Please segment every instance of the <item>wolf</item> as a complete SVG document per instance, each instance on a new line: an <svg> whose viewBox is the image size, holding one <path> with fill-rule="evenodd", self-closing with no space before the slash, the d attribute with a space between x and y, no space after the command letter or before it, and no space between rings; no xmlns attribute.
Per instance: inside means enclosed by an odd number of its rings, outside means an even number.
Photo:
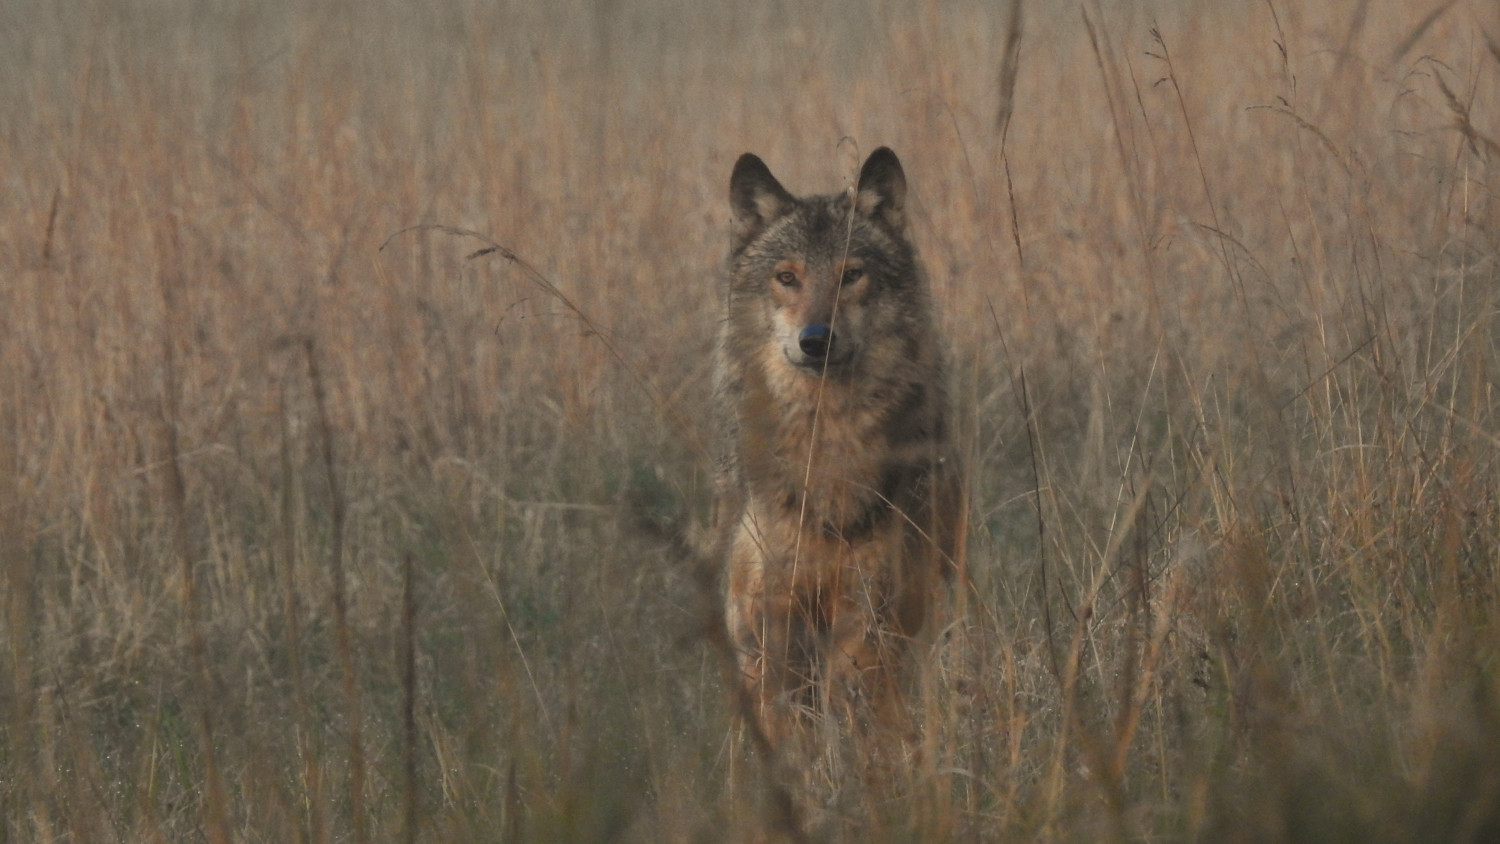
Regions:
<svg viewBox="0 0 1500 844"><path fill-rule="evenodd" d="M928 282L908 233L906 176L895 153L882 146L865 160L854 188L840 194L796 197L783 188L760 158L748 153L738 159L730 178L731 233L727 310L718 345L715 391L720 436L715 513L719 555L727 562L725 623L757 725L773 748L800 733L818 716L831 716L865 734L880 727L910 735L913 722L901 688L912 644L959 564L964 504L959 466L951 443L944 356Z"/></svg>

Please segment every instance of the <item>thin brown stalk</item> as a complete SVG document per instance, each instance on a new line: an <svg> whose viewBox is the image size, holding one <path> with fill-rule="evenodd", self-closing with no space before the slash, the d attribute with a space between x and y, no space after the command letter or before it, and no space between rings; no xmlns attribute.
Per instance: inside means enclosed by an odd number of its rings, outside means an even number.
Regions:
<svg viewBox="0 0 1500 844"><path fill-rule="evenodd" d="M328 412L325 385L314 340L311 336L304 338L304 349L314 397L320 436L320 451L330 495L332 595L337 653L341 667L343 691L348 712L349 795L355 844L364 844L368 839L366 813L364 800L365 776L361 724L362 716L353 656L352 634L348 618L344 553L345 503L337 471L332 423Z"/></svg>
<svg viewBox="0 0 1500 844"><path fill-rule="evenodd" d="M1063 674L1056 653L1055 629L1050 606L1047 557L1047 535L1042 493L1039 447L1024 365L1013 370L1012 389L1020 404L1020 410L1025 423L1032 478L1032 495L1036 519L1038 550L1038 565L1040 581L1040 603L1047 643L1049 663L1054 679L1061 683ZM1010 353L1001 323L992 302L987 299L991 319L1008 360Z"/></svg>
<svg viewBox="0 0 1500 844"><path fill-rule="evenodd" d="M1024 267L1024 255L1019 232L1018 211L1006 142L1014 109L1015 88L1019 70L1019 62L1023 29L1023 0L1012 0L1008 19L1006 41L1002 52L1001 67L998 80L999 104L997 111L996 126L1000 141L998 148L1005 181L1010 211L1010 231L1017 254L1018 265ZM1029 310L1029 296L1026 304Z"/></svg>
<svg viewBox="0 0 1500 844"><path fill-rule="evenodd" d="M305 803L308 808L312 842L327 842L328 836L324 815L323 784L319 756L314 741L317 729L307 692L303 662L299 599L295 575L298 557L295 528L296 524L295 477L286 389L284 384L280 392L280 456L282 481L281 500L282 584L286 642L294 706L299 727L297 731L298 751L301 762Z"/></svg>
<svg viewBox="0 0 1500 844"><path fill-rule="evenodd" d="M181 378L176 348L177 325L182 321L181 306L177 297L183 281L177 271L180 249L177 220L169 218L161 221L158 231L158 250L162 265L157 279L165 320L162 338L163 393L161 399L159 427L166 456L166 500L172 523L172 548L178 564L180 581L180 599L188 634L198 735L205 771L204 827L213 844L228 844L230 838L227 803L215 748L211 701L215 700L212 677L207 664L189 523L186 483L182 467L179 433L181 425Z"/></svg>
<svg viewBox="0 0 1500 844"><path fill-rule="evenodd" d="M0 576L5 588L6 647L0 652L9 675L7 753L18 758L16 769L21 775L16 794L6 799L20 801L39 816L36 825L43 828L50 826L49 811L40 786L48 779L48 773L40 769L40 756L34 724L37 714L38 697L35 639L38 623L36 608L36 567L33 556L22 552L32 539L24 533L21 481L16 451L19 438L15 425L15 393L7 379L7 400L0 403Z"/></svg>
<svg viewBox="0 0 1500 844"><path fill-rule="evenodd" d="M416 757L417 731L415 714L417 693L415 643L416 606L413 587L414 575L414 562L411 554L406 552L403 556L402 616L403 752L404 785L403 812L404 840L410 844L417 840L418 788Z"/></svg>

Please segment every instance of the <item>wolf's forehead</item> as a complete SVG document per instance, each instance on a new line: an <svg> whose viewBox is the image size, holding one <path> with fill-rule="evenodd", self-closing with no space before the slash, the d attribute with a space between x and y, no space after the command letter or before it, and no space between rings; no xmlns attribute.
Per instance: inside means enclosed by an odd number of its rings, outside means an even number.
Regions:
<svg viewBox="0 0 1500 844"><path fill-rule="evenodd" d="M799 227L811 242L822 241L847 235L849 224L849 204L837 197L817 197L805 201L800 211Z"/></svg>
<svg viewBox="0 0 1500 844"><path fill-rule="evenodd" d="M784 250L797 252L809 260L841 257L857 247L867 246L873 235L869 222L856 214L851 218L852 211L847 197L837 195L824 197L813 197L802 200L796 210L781 220L773 238Z"/></svg>

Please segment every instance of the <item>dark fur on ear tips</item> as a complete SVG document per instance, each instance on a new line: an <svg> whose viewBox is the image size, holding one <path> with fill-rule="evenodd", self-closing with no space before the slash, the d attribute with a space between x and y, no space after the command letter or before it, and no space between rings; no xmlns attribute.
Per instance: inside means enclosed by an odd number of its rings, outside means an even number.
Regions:
<svg viewBox="0 0 1500 844"><path fill-rule="evenodd" d="M861 170L857 187L856 206L859 213L882 222L895 232L903 232L905 227L904 203L906 194L906 182L903 169L895 153L887 147L880 147L868 157Z"/></svg>
<svg viewBox="0 0 1500 844"><path fill-rule="evenodd" d="M791 210L797 201L775 178L761 159L751 153L746 153L737 160L730 181L730 198L732 214L732 252L738 252L776 220Z"/></svg>

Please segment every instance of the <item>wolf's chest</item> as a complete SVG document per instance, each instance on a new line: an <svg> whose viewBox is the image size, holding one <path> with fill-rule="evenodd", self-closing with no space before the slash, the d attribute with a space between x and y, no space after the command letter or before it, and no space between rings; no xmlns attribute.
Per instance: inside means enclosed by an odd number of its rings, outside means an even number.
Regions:
<svg viewBox="0 0 1500 844"><path fill-rule="evenodd" d="M742 557L754 560L765 584L778 590L830 588L834 584L854 577L862 579L880 576L897 565L901 548L900 531L893 518L869 522L853 537L819 517L811 509L790 508L756 502L749 508L738 538Z"/></svg>

